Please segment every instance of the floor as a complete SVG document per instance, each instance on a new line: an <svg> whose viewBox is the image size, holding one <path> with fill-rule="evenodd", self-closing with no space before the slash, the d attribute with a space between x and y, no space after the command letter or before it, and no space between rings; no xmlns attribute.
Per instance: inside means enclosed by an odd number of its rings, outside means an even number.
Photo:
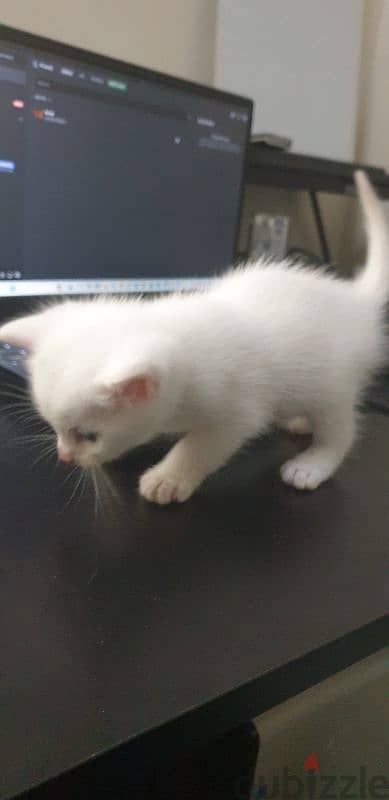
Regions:
<svg viewBox="0 0 389 800"><path fill-rule="evenodd" d="M255 719L261 741L259 762L257 768L254 797L264 797L263 787L267 785L267 796L320 797L328 796L361 798L366 797L389 798L389 648L387 648ZM345 776L349 776L350 788L345 787ZM325 790L324 775L330 781ZM312 775L316 775L316 785L314 785Z"/></svg>

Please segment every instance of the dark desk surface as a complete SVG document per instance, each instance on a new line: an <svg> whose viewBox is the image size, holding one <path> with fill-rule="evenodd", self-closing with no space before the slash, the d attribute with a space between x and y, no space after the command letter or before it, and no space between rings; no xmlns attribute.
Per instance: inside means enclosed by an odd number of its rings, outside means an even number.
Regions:
<svg viewBox="0 0 389 800"><path fill-rule="evenodd" d="M389 419L375 414L365 419L365 434L337 478L313 494L300 494L281 485L277 472L282 461L301 445L282 435L259 442L213 479L187 505L162 509L145 504L136 494L136 476L158 455L158 448L146 448L111 470L123 497L96 517L89 496L64 508L71 491L65 468L32 464L38 452L12 438L18 427L3 413L0 417L0 596L1 636L0 705L0 797L8 797L128 741L128 758L155 758L157 752L172 755L222 732L386 644L389 626L383 617L388 610Z"/></svg>
<svg viewBox="0 0 389 800"><path fill-rule="evenodd" d="M246 178L247 183L310 191L343 194L355 194L354 177L354 171L358 168L366 170L382 197L389 198L389 175L384 169L367 165L360 165L350 162L338 161L279 150L256 144L251 144L249 148Z"/></svg>

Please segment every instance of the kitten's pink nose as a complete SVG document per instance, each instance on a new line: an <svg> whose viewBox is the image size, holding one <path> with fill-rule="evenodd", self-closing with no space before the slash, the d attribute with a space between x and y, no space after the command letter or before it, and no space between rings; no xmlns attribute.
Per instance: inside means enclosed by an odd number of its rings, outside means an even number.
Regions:
<svg viewBox="0 0 389 800"><path fill-rule="evenodd" d="M66 463L70 463L73 459L72 453L60 445L57 446L57 451L58 459Z"/></svg>

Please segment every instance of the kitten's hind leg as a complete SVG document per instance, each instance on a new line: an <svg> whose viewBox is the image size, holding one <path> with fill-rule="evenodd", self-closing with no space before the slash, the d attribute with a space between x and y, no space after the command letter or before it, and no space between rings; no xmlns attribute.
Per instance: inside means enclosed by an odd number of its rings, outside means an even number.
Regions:
<svg viewBox="0 0 389 800"><path fill-rule="evenodd" d="M279 425L282 429L292 434L304 435L312 433L312 424L307 416L300 415L292 418L284 419L280 419Z"/></svg>
<svg viewBox="0 0 389 800"><path fill-rule="evenodd" d="M309 448L284 464L281 469L281 475L284 482L298 489L312 490L316 488L334 474L351 447L355 433L355 416L353 404L349 403L340 406L325 409L313 421L313 442Z"/></svg>

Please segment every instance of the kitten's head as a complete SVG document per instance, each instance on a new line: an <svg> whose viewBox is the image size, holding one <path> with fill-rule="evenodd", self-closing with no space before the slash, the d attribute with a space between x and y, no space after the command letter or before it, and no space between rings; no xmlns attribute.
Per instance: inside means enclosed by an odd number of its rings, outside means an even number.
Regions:
<svg viewBox="0 0 389 800"><path fill-rule="evenodd" d="M126 451L150 440L163 431L166 416L172 408L172 383L170 369L171 344L168 339L142 323L139 304L124 303L103 300L95 302L66 302L38 313L9 322L0 329L0 339L27 349L29 353L28 364L32 400L37 411L56 433L59 458L85 467L94 466L116 459Z"/></svg>

